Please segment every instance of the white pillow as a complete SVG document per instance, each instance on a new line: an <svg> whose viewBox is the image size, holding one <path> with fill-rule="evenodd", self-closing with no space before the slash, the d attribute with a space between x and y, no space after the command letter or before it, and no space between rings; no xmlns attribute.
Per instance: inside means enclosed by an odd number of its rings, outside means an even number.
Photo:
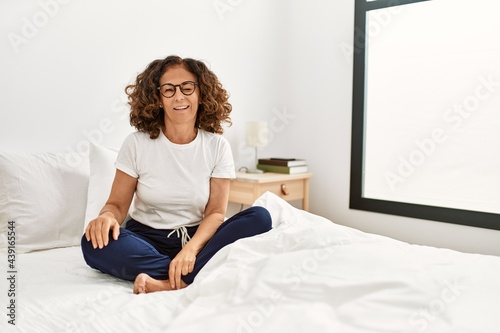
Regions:
<svg viewBox="0 0 500 333"><path fill-rule="evenodd" d="M76 164L71 153L0 153L0 249L6 249L6 232L9 221L15 228L15 245L17 254L38 250L79 245L82 234L81 232L84 221L89 177L88 157L82 158Z"/></svg>
<svg viewBox="0 0 500 333"><path fill-rule="evenodd" d="M88 188L87 205L85 216L84 230L90 221L96 218L109 197L110 192L116 171L114 164L116 160L118 152L116 149L109 148L98 145L91 144L89 154L89 162L90 176Z"/></svg>

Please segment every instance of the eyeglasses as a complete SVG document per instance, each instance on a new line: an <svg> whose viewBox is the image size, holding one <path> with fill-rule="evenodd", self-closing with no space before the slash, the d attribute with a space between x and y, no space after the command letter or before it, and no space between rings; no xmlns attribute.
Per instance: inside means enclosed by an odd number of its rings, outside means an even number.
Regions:
<svg viewBox="0 0 500 333"><path fill-rule="evenodd" d="M188 96L194 93L197 82L190 81L186 81L180 84L176 85L175 85L168 83L166 83L157 88L160 92L162 96L166 98L170 98L174 96L176 92L176 87L179 87L180 91L185 95Z"/></svg>

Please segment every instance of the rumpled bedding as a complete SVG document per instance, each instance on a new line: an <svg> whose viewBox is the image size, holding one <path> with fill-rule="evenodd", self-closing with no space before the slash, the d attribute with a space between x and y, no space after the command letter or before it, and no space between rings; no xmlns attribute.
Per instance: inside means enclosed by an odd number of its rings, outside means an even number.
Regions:
<svg viewBox="0 0 500 333"><path fill-rule="evenodd" d="M462 253L450 250L409 244L385 237L366 233L334 223L324 218L295 208L271 193L266 193L254 203L268 208L273 218L273 229L267 233L235 242L219 251L200 272L193 284L183 290L139 295L132 294L132 284L100 273L87 267L77 246L20 255L18 259L18 315L16 329L7 324L7 331L35 332L301 332L382 333L426 332L447 333L498 333L500 325L500 257Z"/></svg>

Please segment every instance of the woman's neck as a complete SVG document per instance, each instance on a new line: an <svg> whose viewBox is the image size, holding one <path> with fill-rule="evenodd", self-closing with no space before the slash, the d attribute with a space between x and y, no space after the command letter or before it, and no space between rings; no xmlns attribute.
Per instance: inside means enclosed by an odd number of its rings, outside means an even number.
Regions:
<svg viewBox="0 0 500 333"><path fill-rule="evenodd" d="M186 144L192 142L196 138L198 130L192 126L183 126L179 125L173 126L169 126L165 125L162 130L164 134L170 142L177 144Z"/></svg>

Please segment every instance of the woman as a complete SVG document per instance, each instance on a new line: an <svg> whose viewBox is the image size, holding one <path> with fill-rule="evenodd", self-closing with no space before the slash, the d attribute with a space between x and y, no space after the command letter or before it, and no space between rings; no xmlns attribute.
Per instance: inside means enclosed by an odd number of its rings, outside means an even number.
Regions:
<svg viewBox="0 0 500 333"><path fill-rule="evenodd" d="M239 239L263 233L271 229L271 217L263 207L252 207L237 214L224 222L229 193L230 179L235 177L234 164L230 147L226 139L221 136L223 122L231 123L229 115L232 109L228 101L228 95L216 76L201 61L170 56L164 59L153 61L144 72L138 75L134 84L127 86L126 90L131 108L130 122L138 130L126 138L117 157L116 172L109 198L97 218L89 223L82 238L82 251L88 265L105 273L127 280L134 281L134 293L142 293L183 288L193 282L195 276L212 256L223 247ZM131 220L127 221L125 229L119 225L125 220L132 201Z"/></svg>

